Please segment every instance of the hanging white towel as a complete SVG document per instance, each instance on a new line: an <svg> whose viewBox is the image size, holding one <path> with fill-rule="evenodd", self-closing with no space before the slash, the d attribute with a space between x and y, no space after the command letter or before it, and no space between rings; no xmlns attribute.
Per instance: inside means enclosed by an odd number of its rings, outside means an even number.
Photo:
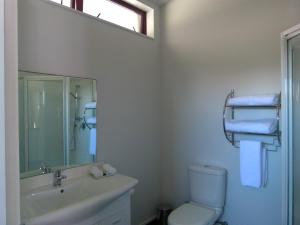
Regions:
<svg viewBox="0 0 300 225"><path fill-rule="evenodd" d="M247 186L258 188L259 188L263 187L266 183L267 178L266 159L266 150L263 150L262 145L262 143L258 141L250 141L242 140L244 141L240 141L240 173L241 181L242 185Z"/></svg>
<svg viewBox="0 0 300 225"><path fill-rule="evenodd" d="M96 155L96 128L92 128L90 131L90 139L89 154L92 155Z"/></svg>
<svg viewBox="0 0 300 225"><path fill-rule="evenodd" d="M230 106L260 106L262 105L267 106L271 106L278 105L280 99L278 94L267 94L265 95L247 96L236 97L229 99L228 104Z"/></svg>

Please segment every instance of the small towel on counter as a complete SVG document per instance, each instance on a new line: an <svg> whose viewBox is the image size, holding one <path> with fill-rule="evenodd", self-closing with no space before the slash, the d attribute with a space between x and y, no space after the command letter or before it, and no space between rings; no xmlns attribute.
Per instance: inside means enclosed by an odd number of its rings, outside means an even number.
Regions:
<svg viewBox="0 0 300 225"><path fill-rule="evenodd" d="M278 105L280 101L280 95L278 94L268 94L264 95L248 96L234 97L230 99L229 100L227 105L230 106L271 106Z"/></svg>
<svg viewBox="0 0 300 225"><path fill-rule="evenodd" d="M244 140L240 142L240 176L242 185L247 186L258 188L265 187L267 180L267 151L262 148L262 143L258 141L248 141Z"/></svg>
<svg viewBox="0 0 300 225"><path fill-rule="evenodd" d="M89 150L89 154L92 155L96 155L96 128L92 128L90 131L90 137Z"/></svg>
<svg viewBox="0 0 300 225"><path fill-rule="evenodd" d="M236 132L256 133L263 134L271 134L275 132L277 128L277 120L275 119L258 119L256 120L230 120L225 122L225 128L227 131Z"/></svg>
<svg viewBox="0 0 300 225"><path fill-rule="evenodd" d="M97 179L101 177L103 177L104 173L103 170L99 169L98 166L92 166L89 170L90 175L94 178Z"/></svg>
<svg viewBox="0 0 300 225"><path fill-rule="evenodd" d="M105 164L103 165L102 166L103 170L105 175L108 176L112 176L116 174L117 173L117 169L111 165L109 164Z"/></svg>

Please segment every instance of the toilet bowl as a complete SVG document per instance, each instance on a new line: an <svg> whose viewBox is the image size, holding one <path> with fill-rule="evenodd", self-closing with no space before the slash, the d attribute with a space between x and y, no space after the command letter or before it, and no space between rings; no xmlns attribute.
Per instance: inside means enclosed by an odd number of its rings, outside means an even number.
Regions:
<svg viewBox="0 0 300 225"><path fill-rule="evenodd" d="M213 225L219 218L222 215L225 202L226 182L226 177L227 173L225 169L217 167L204 165L195 165L189 167L190 195L190 202L182 205L173 211L169 216L168 221L168 225Z"/></svg>
<svg viewBox="0 0 300 225"><path fill-rule="evenodd" d="M168 219L168 225L213 225L220 216L222 212L221 211L217 211L204 206L199 205L191 202L192 203L188 203L184 204L175 210L171 213Z"/></svg>

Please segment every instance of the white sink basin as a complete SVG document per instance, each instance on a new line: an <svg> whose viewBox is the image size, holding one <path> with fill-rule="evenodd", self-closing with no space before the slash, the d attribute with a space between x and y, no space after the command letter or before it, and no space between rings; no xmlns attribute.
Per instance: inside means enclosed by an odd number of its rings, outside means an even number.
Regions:
<svg viewBox="0 0 300 225"><path fill-rule="evenodd" d="M114 175L116 176L107 177L96 180L88 176L81 177L81 178L66 180L61 187L54 187L51 185L46 186L35 189L27 193L23 193L21 196L21 213L22 223L29 225L48 225L52 224L67 225L77 222L96 213L111 202L131 190L137 184L137 180L123 175Z"/></svg>

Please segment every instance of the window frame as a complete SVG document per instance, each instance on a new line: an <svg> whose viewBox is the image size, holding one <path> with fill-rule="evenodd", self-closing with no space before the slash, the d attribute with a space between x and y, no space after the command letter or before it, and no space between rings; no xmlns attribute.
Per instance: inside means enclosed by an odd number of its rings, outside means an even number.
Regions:
<svg viewBox="0 0 300 225"><path fill-rule="evenodd" d="M147 12L127 2L123 0L108 0L118 5L128 9L134 12L140 16L141 16L141 22L140 33L147 35ZM83 6L84 0L71 0L71 8L83 12Z"/></svg>

